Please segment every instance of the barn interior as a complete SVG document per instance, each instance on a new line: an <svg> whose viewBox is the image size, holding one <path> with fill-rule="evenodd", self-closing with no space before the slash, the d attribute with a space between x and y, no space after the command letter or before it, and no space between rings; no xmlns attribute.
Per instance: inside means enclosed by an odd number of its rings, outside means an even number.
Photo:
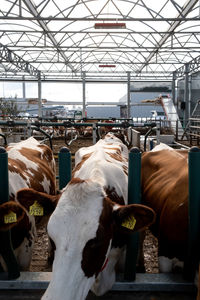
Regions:
<svg viewBox="0 0 200 300"><path fill-rule="evenodd" d="M142 151L148 151L161 142L177 149L189 149L193 146L199 147L200 135L200 2L196 0L160 0L159 2L151 0L100 0L67 0L1 0L0 17L0 144L3 148L13 142L18 142L32 136L52 147L57 164L57 177L59 177L58 159L61 147L70 149L73 169L75 152L81 147L93 145L109 131L121 132L127 136L130 148L137 147ZM145 243L146 273L143 278L139 273L135 280L130 279L126 282L121 274L110 295L114 300L119 298L118 292L126 294L127 299L132 296L139 297L137 293L143 291L148 299L168 299L175 295L180 299L194 299L196 291L193 283L176 276L169 277L158 274L157 247L157 240L150 233ZM38 239L34 252L30 273L22 273L19 280L0 280L0 299L13 299L16 289L19 299L30 299L30 294L38 300L48 285L51 269L47 263L47 238L44 228L38 234ZM89 295L87 299L95 299L93 295ZM172 293L167 296L166 291Z"/></svg>

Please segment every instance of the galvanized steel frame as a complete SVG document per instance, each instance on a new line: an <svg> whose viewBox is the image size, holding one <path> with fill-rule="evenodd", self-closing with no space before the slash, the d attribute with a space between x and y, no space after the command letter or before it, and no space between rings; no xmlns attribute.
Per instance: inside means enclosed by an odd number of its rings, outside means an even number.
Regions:
<svg viewBox="0 0 200 300"><path fill-rule="evenodd" d="M92 0L82 1L77 0L67 13L57 5L55 0L41 0L37 6L33 0L5 0L10 6L7 11L0 10L0 23L2 20L11 24L14 29L0 29L0 40L6 36L10 41L9 45L0 44L0 63L3 67L0 78L7 80L22 80L23 75L27 81L41 76L41 80L81 80L84 70L86 80L108 80L112 76L111 81L126 80L128 71L130 74L130 80L171 80L173 71L177 70L177 77L182 71L185 66L177 67L186 63L190 63L190 68L194 71L198 69L199 59L195 57L200 49L199 11L199 0L187 0L182 8L175 0L166 0L162 10L156 12L146 5L143 0L120 0L116 3L111 0L107 0L97 16L89 6ZM134 31L131 27L126 30L114 30L110 31L106 30L95 31L86 27L88 22L103 21L116 21L111 12L108 17L101 13L108 3L114 5L119 16L118 21L133 22L139 22L148 26L149 30ZM59 30L51 29L51 21L78 23L84 24L82 30L68 30L65 25L62 29L62 35L59 39ZM83 5L88 12L88 16L72 18L71 14L78 5ZM145 8L151 17L132 17L132 11L138 6ZM163 10L170 1L177 13L177 17L164 17ZM116 64L120 70L98 70L98 64ZM56 6L58 13L51 16L42 15L51 3ZM166 31L156 29L151 26L154 22L164 22L169 25ZM132 4L132 8L125 16L120 6L121 2ZM19 21L28 21L29 26L23 26L19 29ZM108 38L114 43L108 46L103 41ZM102 41L97 44L95 40L97 35L102 37ZM191 17L190 13L198 10L197 15ZM186 24L186 28L179 30L179 25ZM143 37L143 42L136 41L138 36ZM62 45L67 40L71 41L71 45ZM195 41L191 46L189 42L191 38ZM182 41L182 36L187 37L186 41ZM88 40L87 44L83 45L84 40ZM190 28L191 20L194 25ZM11 52L12 59L8 59ZM148 40L150 45L145 45ZM15 40L15 35L19 36ZM78 40L74 41L78 35ZM26 44L29 39L29 45ZM129 46L126 41L130 42Z"/></svg>

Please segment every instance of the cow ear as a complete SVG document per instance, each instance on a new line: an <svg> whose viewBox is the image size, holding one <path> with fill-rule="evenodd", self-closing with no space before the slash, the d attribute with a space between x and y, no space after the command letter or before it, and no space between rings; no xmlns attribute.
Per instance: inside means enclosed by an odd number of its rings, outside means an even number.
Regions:
<svg viewBox="0 0 200 300"><path fill-rule="evenodd" d="M29 188L26 188L19 190L16 195L16 198L19 202L22 205L26 208L29 213L30 209L34 207L36 211L42 211L41 215L47 215L51 214L54 210L56 206L61 195L62 194L56 195L50 195L45 193L39 192L33 189Z"/></svg>
<svg viewBox="0 0 200 300"><path fill-rule="evenodd" d="M120 231L124 231L126 233L131 233L137 231L141 231L145 229L153 223L155 222L155 212L150 208L146 206L138 204L131 204L133 205L115 206L114 205L113 212L113 217L116 224L119 229L120 227Z"/></svg>
<svg viewBox="0 0 200 300"><path fill-rule="evenodd" d="M10 229L17 225L24 217L25 215L25 211L23 207L19 204L17 202L11 201L9 201L0 205L0 231L5 231Z"/></svg>

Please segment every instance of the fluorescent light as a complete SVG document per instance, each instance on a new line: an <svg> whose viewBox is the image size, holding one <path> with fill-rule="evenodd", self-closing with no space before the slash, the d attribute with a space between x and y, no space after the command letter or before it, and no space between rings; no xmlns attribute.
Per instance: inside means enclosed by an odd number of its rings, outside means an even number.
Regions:
<svg viewBox="0 0 200 300"><path fill-rule="evenodd" d="M124 29L126 28L126 24L124 23L95 23L94 26L95 29Z"/></svg>
<svg viewBox="0 0 200 300"><path fill-rule="evenodd" d="M108 67L115 68L116 66L117 65L105 64L103 64L101 65L98 66L103 68L106 67Z"/></svg>

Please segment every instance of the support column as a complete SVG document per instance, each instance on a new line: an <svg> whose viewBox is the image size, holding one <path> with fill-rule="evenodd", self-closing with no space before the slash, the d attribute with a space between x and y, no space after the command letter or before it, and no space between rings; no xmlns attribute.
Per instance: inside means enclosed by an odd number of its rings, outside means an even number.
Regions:
<svg viewBox="0 0 200 300"><path fill-rule="evenodd" d="M26 87L24 79L25 79L23 75L22 89L23 96L22 96L25 102L26 98Z"/></svg>
<svg viewBox="0 0 200 300"><path fill-rule="evenodd" d="M189 80L188 87L189 85L188 98L188 103L189 101L188 105L188 109L189 119L191 115L192 103L192 97L191 99L192 95L191 93L192 89L192 77L191 75L187 76L189 77L188 82Z"/></svg>
<svg viewBox="0 0 200 300"><path fill-rule="evenodd" d="M82 77L83 91L83 96L82 111L82 117L85 118L86 116L86 96L85 81L85 71L82 72Z"/></svg>
<svg viewBox="0 0 200 300"><path fill-rule="evenodd" d="M177 106L176 91L176 71L173 72L172 85L172 99L175 106Z"/></svg>
<svg viewBox="0 0 200 300"><path fill-rule="evenodd" d="M131 103L130 98L130 72L127 72L127 118L130 118L130 101Z"/></svg>
<svg viewBox="0 0 200 300"><path fill-rule="evenodd" d="M184 118L185 124L186 124L190 116L189 113L189 64L187 64L189 63L185 64L185 75L184 90L184 94L185 110Z"/></svg>
<svg viewBox="0 0 200 300"><path fill-rule="evenodd" d="M42 102L41 104L42 100L42 95L41 97L42 92L41 81L41 73L39 73L38 80L38 117L42 117Z"/></svg>

